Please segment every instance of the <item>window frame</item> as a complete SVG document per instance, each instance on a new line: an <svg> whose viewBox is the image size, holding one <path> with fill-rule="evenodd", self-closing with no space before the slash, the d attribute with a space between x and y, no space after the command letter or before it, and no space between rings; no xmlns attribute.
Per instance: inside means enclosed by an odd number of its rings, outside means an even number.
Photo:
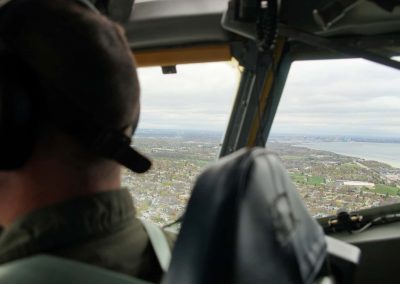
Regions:
<svg viewBox="0 0 400 284"><path fill-rule="evenodd" d="M317 48L303 43L295 42L290 42L286 47L286 49L276 69L276 72L269 75L274 77L274 81L268 97L267 103L262 115L261 121L262 129L260 131L264 138L262 141L255 141L254 146L265 147L268 140L274 119L279 105L292 63L298 61L302 61L338 59L355 59L356 57ZM350 213L351 215L374 216L385 214L390 214L400 211L400 203L387 205L359 210ZM376 40L380 42L378 43L373 41L373 36L369 40L375 49L382 51L388 56L399 56L400 54L394 51L389 50L385 50L386 44L387 42L378 37ZM336 216L323 216L315 219L325 228L329 227L330 221ZM345 39L341 40L344 42L348 41L350 43L356 41L353 39ZM364 46L364 48L368 48L368 46Z"/></svg>

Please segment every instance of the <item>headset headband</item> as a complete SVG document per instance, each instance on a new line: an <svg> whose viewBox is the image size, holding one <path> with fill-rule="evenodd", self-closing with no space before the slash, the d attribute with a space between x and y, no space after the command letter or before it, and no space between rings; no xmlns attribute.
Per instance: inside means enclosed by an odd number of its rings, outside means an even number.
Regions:
<svg viewBox="0 0 400 284"><path fill-rule="evenodd" d="M95 13L99 13L99 12L93 3L88 0L71 0L69 1L74 1L83 6L89 9ZM15 1L13 0L0 0L0 9L7 4L12 1Z"/></svg>

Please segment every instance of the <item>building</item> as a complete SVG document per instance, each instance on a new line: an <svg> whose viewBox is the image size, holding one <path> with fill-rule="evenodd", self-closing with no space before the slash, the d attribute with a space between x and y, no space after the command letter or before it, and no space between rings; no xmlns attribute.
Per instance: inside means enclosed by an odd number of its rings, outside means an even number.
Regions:
<svg viewBox="0 0 400 284"><path fill-rule="evenodd" d="M337 181L336 182L336 186L350 186L360 188L365 187L371 189L372 189L376 186L375 185L374 183L359 181L353 181L339 180Z"/></svg>

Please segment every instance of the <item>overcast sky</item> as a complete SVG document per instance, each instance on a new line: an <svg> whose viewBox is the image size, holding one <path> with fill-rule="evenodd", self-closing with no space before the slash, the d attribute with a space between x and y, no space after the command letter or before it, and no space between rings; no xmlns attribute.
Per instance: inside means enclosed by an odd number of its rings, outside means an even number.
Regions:
<svg viewBox="0 0 400 284"><path fill-rule="evenodd" d="M177 74L173 74L163 75L160 67L152 68L141 68L139 71L139 76L142 92L142 108L139 128L146 128L179 129L192 129L222 131L226 128L227 123L240 77L240 73L233 64L221 62L223 63L214 63L181 65L177 66Z"/></svg>
<svg viewBox="0 0 400 284"><path fill-rule="evenodd" d="M380 136L400 137L400 72L393 69L358 59L342 60L309 61L295 62L292 66L273 125L272 134L318 134ZM142 88L142 107L141 128L200 129L223 131L226 127L237 87L240 74L236 66L226 63L210 63L178 66L178 74L163 75L160 68L142 68L139 72Z"/></svg>
<svg viewBox="0 0 400 284"><path fill-rule="evenodd" d="M326 134L341 135L386 136L400 137L400 72L394 69L376 64L360 59L349 59L345 60L333 60L296 62L292 65L273 126L272 133Z"/></svg>

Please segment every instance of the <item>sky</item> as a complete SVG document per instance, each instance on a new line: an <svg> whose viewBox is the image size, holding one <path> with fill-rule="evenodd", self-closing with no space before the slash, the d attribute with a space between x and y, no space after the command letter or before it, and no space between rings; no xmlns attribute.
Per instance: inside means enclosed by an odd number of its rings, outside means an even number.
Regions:
<svg viewBox="0 0 400 284"><path fill-rule="evenodd" d="M272 129L271 134L332 135L345 135L379 137L400 137L400 71L360 59L343 59L341 60L301 61L293 62ZM139 73L142 90L142 113L139 128L188 129L210 130L223 132L226 128L240 77L239 68L231 63L208 63L206 64L177 65L177 74L162 75L161 68L140 68Z"/></svg>
<svg viewBox="0 0 400 284"><path fill-rule="evenodd" d="M400 137L400 72L389 67L383 66L361 59L306 61L293 63L278 108L271 133L311 134L344 135L379 137Z"/></svg>
<svg viewBox="0 0 400 284"><path fill-rule="evenodd" d="M208 63L184 65L177 66L177 74L162 74L161 67L139 68L139 78L141 85L141 114L139 128L148 129L192 129L201 130L224 131L226 127L232 107L240 76L237 66L227 62L222 62L218 63Z"/></svg>

